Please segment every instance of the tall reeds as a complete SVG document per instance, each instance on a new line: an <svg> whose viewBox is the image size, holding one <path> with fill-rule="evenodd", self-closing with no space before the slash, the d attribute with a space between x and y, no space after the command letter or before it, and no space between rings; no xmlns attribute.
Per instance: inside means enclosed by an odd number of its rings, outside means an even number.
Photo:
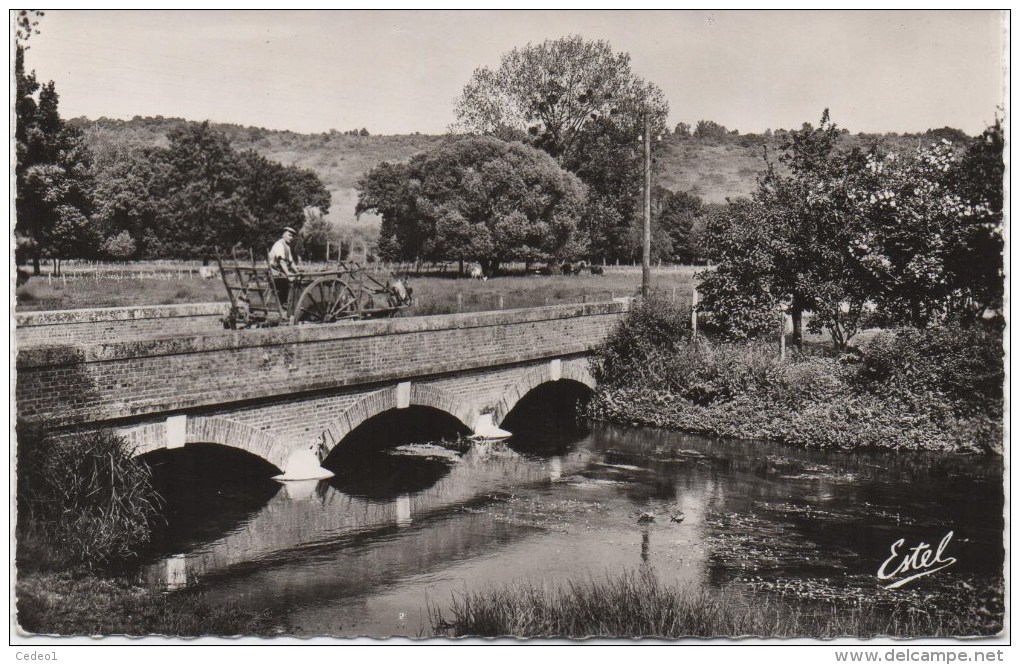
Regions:
<svg viewBox="0 0 1020 665"><path fill-rule="evenodd" d="M150 525L157 511L159 499L152 486L150 471L144 463L132 457L121 438L108 431L82 433L58 437L47 435L40 428L18 423L17 495L18 567L38 568L72 566L93 569L134 556L150 539Z"/></svg>
<svg viewBox="0 0 1020 665"><path fill-rule="evenodd" d="M466 592L453 598L448 617L435 604L429 608L433 633L446 636L519 637L656 637L661 638L758 636L831 638L845 636L901 635L905 636L960 635L972 633L957 614L916 612L907 607L866 604L824 608L787 603L765 593L742 599L736 593L716 592L663 584L647 569L599 579L587 579L554 586L531 583L513 583L479 592Z"/></svg>

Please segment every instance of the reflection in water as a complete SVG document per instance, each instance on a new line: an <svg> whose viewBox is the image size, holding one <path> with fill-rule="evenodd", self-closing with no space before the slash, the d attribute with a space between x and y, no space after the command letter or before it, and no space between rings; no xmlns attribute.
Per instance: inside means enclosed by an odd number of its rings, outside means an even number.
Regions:
<svg viewBox="0 0 1020 665"><path fill-rule="evenodd" d="M554 582L604 575L645 565L664 581L743 589L791 588L805 598L858 597L880 591L875 573L895 540L938 542L949 529L955 531L951 555L959 560L954 567L917 581L906 592L936 594L932 603L950 602L961 585L997 585L1003 562L1002 459L954 456L844 453L791 449L755 442L723 442L665 431L598 426L564 436L516 434L509 443L477 443L461 454L426 444L345 456L335 479L269 493L255 483L248 498L208 503L201 513L170 512L163 557L145 572L151 583L176 589L184 583L200 587L208 600L272 610L297 634L374 635L417 634L425 600L442 605L455 593L521 579Z"/></svg>

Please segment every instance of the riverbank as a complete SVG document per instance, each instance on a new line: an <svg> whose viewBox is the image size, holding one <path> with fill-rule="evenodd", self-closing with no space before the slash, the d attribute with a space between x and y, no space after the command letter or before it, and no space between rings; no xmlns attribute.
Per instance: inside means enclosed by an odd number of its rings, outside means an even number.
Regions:
<svg viewBox="0 0 1020 665"><path fill-rule="evenodd" d="M688 589L659 582L649 570L598 579L580 580L551 588L545 584L513 583L485 590L458 594L447 615L433 607L430 617L434 634L444 636L583 638L590 637L633 637L652 636L663 639L750 636L786 638L810 636L814 639L887 636L908 637L993 635L1002 630L1002 623L975 612L972 602L964 613L952 608L932 608L920 603L889 600L879 593L873 598L848 605L799 603L792 606L780 596L760 593L747 598L735 592L719 593Z"/></svg>
<svg viewBox="0 0 1020 665"><path fill-rule="evenodd" d="M1003 400L1002 331L994 324L880 331L859 347L839 352L817 347L809 354L791 350L781 359L777 345L764 342L723 342L690 337L690 309L675 303L650 300L633 308L593 358L593 371L599 387L586 409L592 419L623 424L651 426L720 437L769 440L805 447L1003 454Z"/></svg>
<svg viewBox="0 0 1020 665"><path fill-rule="evenodd" d="M71 636L105 635L198 637L203 636L268 636L282 633L269 613L213 605L205 601L200 594L186 591L165 593L133 585L122 578L108 578L89 573L64 572L19 572L16 585L17 607L17 622L22 631L32 634Z"/></svg>

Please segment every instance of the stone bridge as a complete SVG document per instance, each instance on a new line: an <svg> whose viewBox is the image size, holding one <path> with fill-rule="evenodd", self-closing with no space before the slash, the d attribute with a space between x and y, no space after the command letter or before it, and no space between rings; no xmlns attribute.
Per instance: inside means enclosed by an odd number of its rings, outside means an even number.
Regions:
<svg viewBox="0 0 1020 665"><path fill-rule="evenodd" d="M587 358L627 308L627 302L607 302L475 313L238 331L216 330L217 320L199 306L180 308L125 308L111 312L19 314L16 397L18 417L64 431L111 427L123 435L137 455L199 443L218 444L247 451L280 469L286 478L304 478L360 424L389 410L418 406L438 410L457 420L464 433L498 425L525 394L547 382L568 381L593 387Z"/></svg>

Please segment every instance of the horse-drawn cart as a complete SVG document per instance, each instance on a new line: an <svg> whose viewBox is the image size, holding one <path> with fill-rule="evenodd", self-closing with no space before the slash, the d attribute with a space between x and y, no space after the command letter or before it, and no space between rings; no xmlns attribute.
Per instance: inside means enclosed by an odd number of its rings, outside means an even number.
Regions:
<svg viewBox="0 0 1020 665"><path fill-rule="evenodd" d="M225 261L217 254L220 273L230 301L230 310L223 321L225 328L236 329L307 323L329 323L344 320L389 317L412 304L411 290L404 280L392 275L375 274L355 263L339 262L333 267L317 270L300 271L290 281L286 298L282 298L267 263L264 268L257 265L253 254L249 253L249 261Z"/></svg>

